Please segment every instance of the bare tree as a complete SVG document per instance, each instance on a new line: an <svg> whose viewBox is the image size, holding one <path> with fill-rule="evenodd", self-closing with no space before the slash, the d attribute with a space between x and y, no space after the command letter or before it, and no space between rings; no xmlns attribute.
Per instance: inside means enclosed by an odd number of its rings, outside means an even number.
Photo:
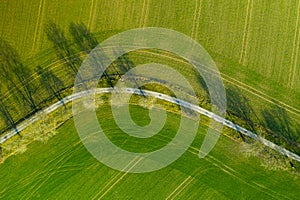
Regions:
<svg viewBox="0 0 300 200"><path fill-rule="evenodd" d="M40 76L39 81L41 86L43 86L46 90L50 98L51 97L55 97L64 104L63 99L60 92L64 88L64 84L52 71L48 69L44 69L40 66L38 66L36 70L39 76Z"/></svg>
<svg viewBox="0 0 300 200"><path fill-rule="evenodd" d="M3 100L3 98L1 94L2 94L1 91L2 85L0 85L0 114L3 119L6 126L9 127L14 128L14 129L19 135L19 132L17 128L14 120L12 114L11 116L11 112L10 112L8 107Z"/></svg>
<svg viewBox="0 0 300 200"><path fill-rule="evenodd" d="M80 50L85 52L88 53L98 45L98 43L95 37L93 37L93 36L88 29L83 23L75 23L73 22L70 24L69 31L75 43Z"/></svg>
<svg viewBox="0 0 300 200"><path fill-rule="evenodd" d="M28 79L29 76L30 78L31 72L28 67L27 67L21 63L19 56L15 50L5 41L1 39L0 44L0 55L1 71L0 75L2 79L6 81L6 87L10 88L14 88L17 92L17 93L23 101L25 105L27 105L32 109L30 110L36 111L37 109L36 101L34 96L36 88Z"/></svg>
<svg viewBox="0 0 300 200"><path fill-rule="evenodd" d="M85 82L80 74L77 73L80 66L82 62L80 58L79 59L79 54L76 54L74 50L69 43L69 41L66 37L64 33L55 23L51 22L46 25L46 27L45 31L49 41L52 42L54 48L57 55L59 59L63 59L65 62L66 66L70 69L73 74L73 77L77 77L80 82L84 88L85 89L87 89Z"/></svg>
<svg viewBox="0 0 300 200"><path fill-rule="evenodd" d="M282 108L278 106L273 106L269 109L264 109L262 112L262 116L264 120L262 124L267 130L268 133L277 137L281 138L286 141L290 145L298 148L298 152L300 146L298 142L299 139L300 127L298 124L294 124L290 117L284 108Z"/></svg>
<svg viewBox="0 0 300 200"><path fill-rule="evenodd" d="M227 105L228 107L227 114L231 121L237 124L239 123L238 119L242 121L242 125L249 130L256 132L256 128L254 119L258 120L258 118L256 114L250 104L247 98L236 88L231 87L227 89ZM244 142L246 139L243 134L239 133Z"/></svg>
<svg viewBox="0 0 300 200"><path fill-rule="evenodd" d="M74 75L74 77L77 73L78 67L80 66L81 62L81 61L78 56L76 56L75 52L71 47L68 40L65 35L63 31L56 24L52 22L51 22L46 25L45 31L48 39L52 44L59 59L63 59L66 63L66 65L70 68Z"/></svg>

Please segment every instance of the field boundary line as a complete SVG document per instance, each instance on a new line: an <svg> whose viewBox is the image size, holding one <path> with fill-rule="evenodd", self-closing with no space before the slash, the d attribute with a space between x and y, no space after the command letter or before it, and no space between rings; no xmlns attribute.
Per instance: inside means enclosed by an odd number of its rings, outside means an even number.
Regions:
<svg viewBox="0 0 300 200"><path fill-rule="evenodd" d="M175 189L166 199L166 200L170 200L168 199L172 200L176 198L193 180L193 177L192 176L188 176L179 186L175 188Z"/></svg>

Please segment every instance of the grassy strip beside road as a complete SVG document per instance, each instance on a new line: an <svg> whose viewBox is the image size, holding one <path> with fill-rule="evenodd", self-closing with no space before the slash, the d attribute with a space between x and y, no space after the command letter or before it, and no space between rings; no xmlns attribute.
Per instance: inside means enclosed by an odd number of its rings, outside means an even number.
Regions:
<svg viewBox="0 0 300 200"><path fill-rule="evenodd" d="M248 130L228 120L198 106L174 97L169 96L164 94L151 91L129 88L122 88L118 90L114 88L100 88L94 91L83 91L79 93L73 94L52 105L40 112L35 115L30 119L24 122L6 135L0 138L0 142L1 144L8 140L15 135L20 134L15 130L21 131L32 124L41 120L43 116L50 114L58 109L63 106L66 108L67 103L76 101L83 98L87 95L92 94L96 94L109 93L117 90L116 92L134 94L141 95L147 97L152 97L175 104L178 106L182 106L209 118L218 122L238 132L243 138L246 136L258 141L270 148L277 151L282 154L296 161L300 162L300 157L297 155L271 142Z"/></svg>

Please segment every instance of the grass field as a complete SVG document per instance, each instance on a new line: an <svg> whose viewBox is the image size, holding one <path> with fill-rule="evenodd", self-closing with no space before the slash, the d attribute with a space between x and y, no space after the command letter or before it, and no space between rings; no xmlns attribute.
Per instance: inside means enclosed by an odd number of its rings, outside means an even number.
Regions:
<svg viewBox="0 0 300 200"><path fill-rule="evenodd" d="M132 28L151 27L161 27L168 28L184 33L199 42L209 53L218 66L227 89L235 89L248 100L237 109L248 111L247 115L258 124L274 130L286 137L292 137L299 147L300 135L300 55L299 49L300 41L300 1L291 0L263 1L246 0L242 1L226 0L215 1L211 0L180 1L164 0L93 0L89 1L75 0L70 1L48 0L10 0L0 2L0 38L9 42L19 53L24 63L33 71L38 65L52 69L59 78L63 78L69 86L73 81L63 65L63 60L58 60L44 30L48 22L52 21L62 28L70 39L68 30L71 22L83 22L97 38L99 42L115 34ZM273 171L261 166L261 160L241 153L241 144L223 135L211 153L204 159L200 160L197 155L206 129L205 125L200 126L197 137L192 146L180 159L166 168L155 172L144 174L127 174L110 169L97 161L84 148L75 130L73 121L69 120L58 129L58 133L46 144L35 142L30 145L24 154L12 156L0 165L0 198L11 199L30 199L39 197L45 199L97 199L101 197L108 199L116 198L136 199L143 198L146 194L147 199L200 198L235 199L239 198L252 199L297 199L300 195L300 181L299 176L283 170ZM107 132L110 139L120 146L128 150L145 152L162 147L168 143L177 129L180 118L177 114L168 113L168 121L163 131L155 137L145 140L129 138L119 130L113 120L109 107L104 105L98 115L102 125ZM171 66L187 77L200 96L204 95L197 76L189 64L174 55L154 50L134 52L128 56L136 65L154 61ZM146 109L132 105L131 113L137 123L143 126L149 122ZM14 113L19 118L24 117L18 109L19 104L6 98L14 109ZM38 77L34 75L27 80L32 81ZM228 93L228 98L238 97L233 94ZM261 129L258 125L254 131L260 133ZM47 94L39 93L38 97L43 98ZM4 127L4 121L0 120L0 128ZM284 108L286 112L281 112L280 108Z"/></svg>
<svg viewBox="0 0 300 200"><path fill-rule="evenodd" d="M39 197L43 199L97 199L101 197L105 199L140 199L155 199L176 198L185 199L189 198L196 199L202 198L235 199L239 198L256 199L268 199L272 198L283 199L295 199L299 196L300 178L286 171L274 171L268 170L261 166L259 159L252 157L247 157L240 152L240 144L222 135L216 146L207 158L199 160L197 153L207 127L201 125L194 143L182 157L168 167L155 172L143 174L129 174L113 170L100 163L87 152L75 131L73 121L69 120L58 129L58 134L51 139L46 145L39 142L32 143L24 154L12 156L0 166L0 182L1 186L0 197L6 199L30 199ZM147 143L128 139L125 145L123 141L127 137L121 132L112 119L112 115L109 106L103 104L99 109L98 116L101 124L112 141L117 144L123 144L130 150L143 151L158 147L172 138L171 132L175 131L180 118L177 114L168 113L168 120L163 130L157 136ZM141 107L132 105L131 110L133 118L138 124L143 125L148 124L147 110Z"/></svg>

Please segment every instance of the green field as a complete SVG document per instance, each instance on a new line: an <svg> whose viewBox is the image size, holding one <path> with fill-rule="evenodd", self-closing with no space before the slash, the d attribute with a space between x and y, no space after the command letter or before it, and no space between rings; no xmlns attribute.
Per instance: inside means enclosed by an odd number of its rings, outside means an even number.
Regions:
<svg viewBox="0 0 300 200"><path fill-rule="evenodd" d="M140 174L129 174L113 170L100 163L87 152L75 131L73 120L69 120L58 129L58 133L46 145L36 141L30 145L24 154L13 156L0 165L0 179L1 186L0 195L1 199L33 199L37 198L48 199L97 199L101 197L105 199L164 199L171 194L170 198L183 199L191 198L196 199L202 198L233 199L241 198L252 199L295 199L299 196L300 178L286 171L278 171L268 170L260 165L259 159L252 157L247 157L241 153L240 144L227 137L222 136L212 152L204 159L198 159L198 150L203 139L206 127L201 124L196 138L189 150L180 158L168 167L155 172ZM112 119L110 106L102 105L99 109L98 115L101 125L112 141L117 144L123 144L128 150L143 151L154 149L167 142L172 138L172 132L176 130L177 125L180 120L180 115L168 113L168 120L163 130L156 137L150 138L147 143L127 138L125 145L126 134L121 132ZM142 107L131 105L131 113L137 124L144 125L148 123L147 110Z"/></svg>
<svg viewBox="0 0 300 200"><path fill-rule="evenodd" d="M1 38L7 40L21 55L25 62L33 69L38 65L46 67L51 63L56 63L53 51L44 31L45 24L52 21L65 30L67 36L70 22L83 22L92 32L96 34L99 42L116 33L133 28L146 27L160 27L169 28L184 33L198 41L212 56L220 70L225 84L234 85L256 106L259 101L262 106L267 108L274 105L284 108L297 125L300 120L300 81L299 77L300 73L298 57L300 53L298 49L300 40L299 31L299 21L297 17L299 13L299 3L295 1L286 1L282 0L274 1L255 2L251 0L245 1L194 1L152 1L146 0L142 1L119 1L112 5L110 1L50 1L43 0L37 1L25 1L21 2L13 0L1 3ZM50 66L58 70L57 63ZM65 11L72 7L72 12ZM256 109L257 113L263 109Z"/></svg>
<svg viewBox="0 0 300 200"><path fill-rule="evenodd" d="M170 28L185 33L200 42L213 56L224 68L231 68L229 60L240 66L246 75L251 72L255 72L277 82L283 87L294 89L300 89L299 72L298 45L300 40L299 35L299 21L297 17L299 13L298 2L281 0L275 1L254 2L253 0L236 2L232 1L197 1L193 2L153 1L120 1L112 5L110 1L53 1L49 2L45 0L19 2L14 0L1 3L1 37L7 40L20 51L25 59L51 48L42 29L47 21L53 21L67 30L70 22L84 22L92 32L115 31L127 30L133 28L152 26ZM72 12L65 12L68 8L72 8Z"/></svg>
<svg viewBox="0 0 300 200"><path fill-rule="evenodd" d="M228 109L227 118L244 127L255 132L280 145L299 154L300 148L300 1L290 0L265 0L261 1L247 0L242 1L226 0L215 1L211 0L180 1L166 0L92 0L88 1L76 0L61 1L57 0L11 0L0 2L0 41L5 40L17 51L23 64L31 70L31 75L25 79L36 86L34 96L39 103L39 110L57 101L57 99L49 96L41 85L36 70L37 66L52 70L55 75L64 82L66 88L61 96L71 95L74 80L67 68L64 60L58 58L52 44L47 38L45 30L49 22L53 22L63 30L75 54L82 59L87 55L77 48L68 29L72 22L83 23L100 42L113 35L129 29L147 27L160 27L172 29L183 33L200 43L210 54L220 71L227 93ZM0 167L0 199L34 199L39 197L45 199L97 199L101 197L108 199L146 199L163 199L168 198L189 199L297 199L300 195L300 183L299 174L282 170L270 170L263 166L260 158L247 156L241 151L244 145L236 132L225 129L216 146L206 158L200 160L197 155L207 127L202 123L192 146L179 160L167 167L158 171L144 174L128 174L113 170L100 163L90 155L80 141L72 119L57 129L57 134L46 143L34 142L30 144L24 154L10 156ZM145 152L160 148L168 143L177 131L180 118L178 114L168 113L168 120L162 132L151 138L144 140L127 137L115 124L109 106L103 104L98 113L99 120L108 136L113 142L127 150ZM210 106L200 78L186 61L171 53L152 49L133 52L126 55L134 65L155 62L171 66L185 76L194 88L202 106L209 109ZM6 82L1 80L1 97L10 110L16 121L24 119L31 110L23 105L20 99L15 98L16 89L7 87ZM137 124L142 125L149 123L148 110L132 105L131 113ZM0 132L5 131L6 124L0 116ZM161 92L169 92L159 87L156 87ZM145 89L155 89L155 85ZM102 80L102 86L108 83Z"/></svg>

